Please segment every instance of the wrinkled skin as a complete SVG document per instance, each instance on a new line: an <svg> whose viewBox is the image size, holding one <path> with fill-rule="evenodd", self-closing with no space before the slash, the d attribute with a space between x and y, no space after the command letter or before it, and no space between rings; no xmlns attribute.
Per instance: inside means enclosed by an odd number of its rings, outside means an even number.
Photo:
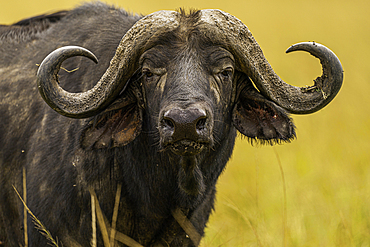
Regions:
<svg viewBox="0 0 370 247"><path fill-rule="evenodd" d="M55 113L45 104L37 92L34 79L37 66L49 52L63 45L74 44L83 46L93 51L99 59L99 65L94 65L85 59L75 58L67 60L62 66L68 69L79 68L76 72L68 73L62 70L59 74L63 87L71 91L85 91L102 76L122 36L139 18L130 16L120 10L115 10L101 4L83 6L68 13L64 12L58 21L52 22L45 17L40 17L40 23L50 22L45 29L24 39L22 33L14 38L2 35L0 51L10 50L0 60L1 86L2 92L0 144L1 186L0 240L4 246L23 246L23 207L13 190L12 184L22 193L22 167L27 171L27 205L63 246L89 246L91 239L91 200L89 187L95 191L104 215L111 222L117 187L122 186L117 225L116 229L145 246L193 246L192 242L172 216L171 211L180 208L190 220L199 234L203 235L206 224L213 207L216 190L215 185L233 150L237 130L254 141L271 142L290 141L295 135L293 123L283 110L265 98L255 90L248 76L238 71L234 55L220 44L213 44L192 26L191 15L184 18L185 33L182 29L160 36L140 55L139 68L130 80L129 86L112 104L105 112L86 120L69 119ZM28 223L30 246L47 246L47 240L35 228L29 218ZM104 246L100 234L97 234L99 246Z"/></svg>

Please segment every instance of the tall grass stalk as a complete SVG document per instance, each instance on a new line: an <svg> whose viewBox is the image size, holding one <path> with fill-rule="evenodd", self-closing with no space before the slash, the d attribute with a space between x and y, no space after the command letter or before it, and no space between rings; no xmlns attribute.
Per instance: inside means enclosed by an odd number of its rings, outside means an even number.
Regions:
<svg viewBox="0 0 370 247"><path fill-rule="evenodd" d="M95 203L95 199L93 195L91 193L91 206L92 222L92 236L91 245L92 247L96 247L97 246L96 229L96 216Z"/></svg>
<svg viewBox="0 0 370 247"><path fill-rule="evenodd" d="M27 210L25 206L24 208L24 214L23 212L24 218L24 223L23 221L24 229L24 241L25 247L28 247L28 235L27 218ZM27 202L27 194L26 177L26 170L27 169L23 168L23 198L25 205Z"/></svg>
<svg viewBox="0 0 370 247"><path fill-rule="evenodd" d="M121 190L121 185L119 185L117 189L116 195L116 199L112 222L112 226L114 223L114 230L110 226L108 221L105 216L101 210L95 191L91 188L89 189L91 196L92 202L95 206L94 205L94 210L96 214L96 216L103 239L104 247L113 247L114 245L114 240L116 240L128 246L133 247L143 247L142 245L137 242L133 239L124 234L117 231L116 230L116 225L118 213L118 207L120 198ZM114 237L113 239L109 239L108 230L109 232L109 229L112 234L112 229L114 232ZM113 245L110 244L113 243Z"/></svg>
<svg viewBox="0 0 370 247"><path fill-rule="evenodd" d="M109 238L107 226L105 222L105 219L100 207L99 202L96 195L94 190L91 188L89 189L91 196L92 204L96 205L95 206L95 210L98 222L103 239L104 245L106 247L110 247L110 243Z"/></svg>
<svg viewBox="0 0 370 247"><path fill-rule="evenodd" d="M273 147L274 152L276 156L277 161L280 169L282 179L283 189L283 246L286 247L287 245L287 199L286 188L286 184L285 180L284 171L281 163L280 158L277 151L275 147Z"/></svg>
<svg viewBox="0 0 370 247"><path fill-rule="evenodd" d="M28 207L25 202L22 198L17 190L13 184L13 188L22 202L26 211L30 214L34 224L37 230L49 240L54 246L59 247L59 246L56 240L55 241L51 234L46 228L43 224L32 212Z"/></svg>
<svg viewBox="0 0 370 247"><path fill-rule="evenodd" d="M118 213L120 198L122 186L121 184L118 184L116 193L114 209L112 219L112 225L110 237L110 245L113 247L114 245L115 238L116 232L116 224L118 216Z"/></svg>
<svg viewBox="0 0 370 247"><path fill-rule="evenodd" d="M259 182L259 164L260 162L258 157L256 153L254 154L255 160L255 168L256 180L255 184L256 188L255 191L256 194L255 198L256 204L255 202L257 212L256 217L257 215L257 222L261 221L260 220L260 216L259 199L259 191L260 187ZM256 233L258 237L258 234L257 230L256 228ZM262 246L259 243L258 247Z"/></svg>
<svg viewBox="0 0 370 247"><path fill-rule="evenodd" d="M200 234L197 231L194 226L190 221L183 213L180 208L175 209L177 210L172 211L172 214L175 219L187 234L193 242L195 246L198 246L200 242L201 238Z"/></svg>

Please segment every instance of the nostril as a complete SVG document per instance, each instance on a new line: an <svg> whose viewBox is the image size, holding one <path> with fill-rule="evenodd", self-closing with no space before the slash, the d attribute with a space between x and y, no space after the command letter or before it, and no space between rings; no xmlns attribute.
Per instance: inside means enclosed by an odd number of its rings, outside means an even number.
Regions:
<svg viewBox="0 0 370 247"><path fill-rule="evenodd" d="M175 125L174 126L173 120L172 120L168 118L164 118L162 121L163 125L163 127L168 127L166 128L174 129Z"/></svg>
<svg viewBox="0 0 370 247"><path fill-rule="evenodd" d="M197 130L201 130L205 128L206 122L206 117L201 117L203 118L200 118L197 120L196 127Z"/></svg>
<svg viewBox="0 0 370 247"><path fill-rule="evenodd" d="M206 132L208 125L208 117L204 109L195 108L187 108L183 109L179 108L174 108L170 109L164 113L162 117L160 122L160 126L162 130L162 134L167 137L174 141L186 139L197 141L206 134Z"/></svg>

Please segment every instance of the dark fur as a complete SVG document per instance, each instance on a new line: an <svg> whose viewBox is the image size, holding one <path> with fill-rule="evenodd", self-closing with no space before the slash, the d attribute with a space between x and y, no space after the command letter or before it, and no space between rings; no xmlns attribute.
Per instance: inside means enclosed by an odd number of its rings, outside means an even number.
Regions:
<svg viewBox="0 0 370 247"><path fill-rule="evenodd" d="M88 120L74 120L59 115L49 108L38 94L35 82L37 67L48 53L59 47L67 45L79 45L92 51L99 59L99 64L95 65L84 58L69 59L62 66L68 70L79 68L75 73L60 72L60 80L66 90L75 92L88 90L97 82L108 66L118 44L124 34L140 18L99 3L85 5L72 11L26 19L12 26L0 26L0 118L0 240L4 246L23 246L23 206L13 190L12 184L22 193L22 167L26 168L28 206L52 234L66 247L78 243L89 247L91 238L91 212L89 186L95 190L103 212L109 221L112 216L117 185L122 184L122 191L117 226L117 230L129 236L145 246L160 244L172 246L193 246L192 242L170 214L173 209L181 208L202 236L213 206L216 192L215 185L232 152L237 129L252 140L260 140L271 143L290 140L295 137L294 127L290 119L281 108L266 99L255 90L247 75L237 71L230 77L224 75L220 90L223 94L219 101L206 93L210 90L207 82L214 65L208 61L216 61L218 45L202 36L194 26L198 13L183 14L183 26L187 32L175 31L153 39L150 49L145 53L156 67L166 67L168 71L167 81L162 95L154 93L149 83L153 78L141 73L141 66L130 81L130 86L120 97L128 101L126 108L105 113ZM199 102L208 106L213 118L213 126L209 137L212 141L209 147L194 157L196 168L194 176L190 176L180 167L186 158L177 156L163 146L157 127L162 109L174 105L186 106ZM135 114L141 126L134 126L136 133L124 142L113 142L102 132L107 125L122 117L127 112ZM37 231L29 218L29 236L30 246L47 246L47 239ZM188 92L180 86L184 84L183 69L196 70L191 86L193 90ZM185 192L182 186L188 186L188 179L195 179L197 194L191 195ZM213 58L208 55L214 51ZM98 235L100 246L102 241Z"/></svg>

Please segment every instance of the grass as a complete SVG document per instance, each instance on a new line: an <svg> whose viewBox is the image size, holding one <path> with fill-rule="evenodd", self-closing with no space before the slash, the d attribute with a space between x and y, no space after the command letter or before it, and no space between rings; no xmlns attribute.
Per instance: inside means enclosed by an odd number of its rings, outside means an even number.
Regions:
<svg viewBox="0 0 370 247"><path fill-rule="evenodd" d="M202 246L283 246L286 240L286 246L370 246L370 186L368 160L366 153L357 150L355 156L344 154L336 153L335 146L344 144L339 142L332 142L331 147L323 148L321 144L314 146L301 148L297 145L291 144L276 147L284 171L286 183L286 211L284 204L284 184L282 180L278 162L272 147L263 147L257 148L247 147L241 143L237 146L235 155L218 185L218 194L216 206L216 211L212 216L206 232L206 238L202 241ZM286 227L286 235L284 235L283 227ZM286 226L284 226L284 217L286 217ZM245 156L249 156L247 162Z"/></svg>
<svg viewBox="0 0 370 247"><path fill-rule="evenodd" d="M128 236L115 230L118 217L118 212L121 193L122 186L119 184L117 187L112 220L112 226L110 226L109 222L100 208L100 203L94 190L91 186L89 190L91 197L91 212L92 224L91 241L90 243L91 247L97 247L97 224L102 236L104 247L114 247L119 242L131 247L143 247L143 246ZM14 190L23 204L24 208L24 220L23 224L24 232L24 247L28 247L27 217L29 214L33 221L35 228L48 240L50 245L53 246L58 247L59 243L53 238L51 234L44 225L33 213L27 206L27 186L26 169L23 167L23 198L13 185ZM201 237L192 224L179 208L172 212L173 216L184 230L189 238L193 241L194 245L198 246L201 240Z"/></svg>
<svg viewBox="0 0 370 247"><path fill-rule="evenodd" d="M116 242L124 243L128 246L133 247L144 247L126 235L116 231L116 225L120 198L122 186L118 184L116 195L112 220L112 228L109 223L109 222L101 210L98 198L97 197L93 188L90 188L89 190L91 197L91 212L92 222L91 247L97 247L97 224L99 227L99 229L102 236L103 240L104 247L111 247L116 246ZM58 247L59 245L58 241L54 239L52 235L48 230L46 226L39 220L27 206L27 184L26 171L23 167L23 198L19 193L17 189L13 186L15 192L23 204L24 208L24 219L23 223L24 233L24 247L28 246L27 218L28 214L32 218L35 228L48 240L50 245L53 246ZM189 223L185 218L182 222Z"/></svg>
<svg viewBox="0 0 370 247"><path fill-rule="evenodd" d="M24 220L23 224L24 230L24 247L28 247L28 243L27 222L27 212L31 217L32 219L36 229L40 232L40 234L44 235L47 240L54 246L57 247L59 246L58 241L55 240L51 234L44 225L32 212L28 207L27 205L27 201L26 178L26 171L24 167L23 170L23 197L21 197L21 196L15 187L13 185L13 188L24 206Z"/></svg>

